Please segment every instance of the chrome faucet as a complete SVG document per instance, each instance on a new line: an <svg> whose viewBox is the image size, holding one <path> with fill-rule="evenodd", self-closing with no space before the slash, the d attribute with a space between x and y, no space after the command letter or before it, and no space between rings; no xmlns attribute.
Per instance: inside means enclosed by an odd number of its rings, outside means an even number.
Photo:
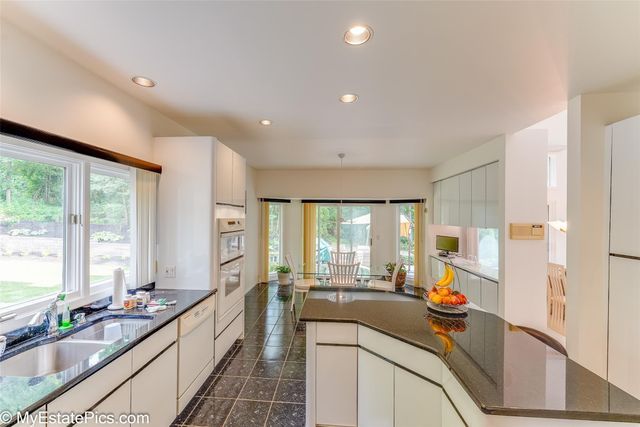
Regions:
<svg viewBox="0 0 640 427"><path fill-rule="evenodd" d="M58 316L57 301L64 301L65 297L65 293L59 293L54 300L50 302L44 310L36 313L28 324L29 327L35 327L44 324L47 326L47 335L58 335Z"/></svg>

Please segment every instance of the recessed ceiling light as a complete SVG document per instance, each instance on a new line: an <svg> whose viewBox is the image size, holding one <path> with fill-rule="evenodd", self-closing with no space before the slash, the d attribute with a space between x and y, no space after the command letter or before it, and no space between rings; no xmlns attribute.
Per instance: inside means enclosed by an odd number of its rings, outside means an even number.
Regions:
<svg viewBox="0 0 640 427"><path fill-rule="evenodd" d="M343 103L353 103L357 101L358 99L358 95L354 94L345 94L341 96L340 96L339 100Z"/></svg>
<svg viewBox="0 0 640 427"><path fill-rule="evenodd" d="M145 87L152 87L156 86L156 82L146 77L140 76L133 76L131 80L136 84Z"/></svg>
<svg viewBox="0 0 640 427"><path fill-rule="evenodd" d="M347 44L354 45L360 45L366 42L371 38L373 34L373 30L369 27L364 25L357 25L350 28L344 35L344 40Z"/></svg>
<svg viewBox="0 0 640 427"><path fill-rule="evenodd" d="M272 121L267 119L263 119L262 121L261 119L259 123L264 126L270 126L272 123Z"/></svg>

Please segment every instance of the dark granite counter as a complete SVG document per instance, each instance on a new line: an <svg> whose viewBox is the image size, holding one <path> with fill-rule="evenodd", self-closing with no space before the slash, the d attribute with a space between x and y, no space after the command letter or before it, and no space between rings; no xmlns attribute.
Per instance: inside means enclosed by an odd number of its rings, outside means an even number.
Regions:
<svg viewBox="0 0 640 427"><path fill-rule="evenodd" d="M487 414L500 415L628 422L640 422L640 401L560 353L497 316L483 311L470 310L463 323L458 320L447 323L454 328L447 334L453 339L453 346L446 347L432 326L439 318L427 315L426 302L413 296L370 290L340 290L347 296L338 303L327 300L330 289L316 288L309 293L302 310L299 320L313 322L346 322L357 323L437 355L446 365L482 411Z"/></svg>
<svg viewBox="0 0 640 427"><path fill-rule="evenodd" d="M0 413L9 413L14 414L20 411L33 411L38 409L122 355L191 308L216 292L215 291L193 290L177 290L164 289L152 291L152 298L165 298L169 301L176 300L176 305L170 306L165 310L151 314L142 309L110 311L103 310L87 316L87 323L55 337L49 338L29 340L7 351L0 360L5 360L28 349L61 340L102 320L117 317L148 316L151 320L143 327L123 334L123 338L116 341L79 363L63 371L38 377L14 376L4 376L0 370ZM5 424L2 419L0 425Z"/></svg>

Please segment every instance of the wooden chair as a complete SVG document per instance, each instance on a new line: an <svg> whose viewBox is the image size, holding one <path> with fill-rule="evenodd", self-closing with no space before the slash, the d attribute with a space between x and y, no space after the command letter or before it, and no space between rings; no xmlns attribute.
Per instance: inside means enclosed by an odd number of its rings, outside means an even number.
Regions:
<svg viewBox="0 0 640 427"><path fill-rule="evenodd" d="M338 264L355 264L355 258L356 252L337 252L331 251L331 263Z"/></svg>
<svg viewBox="0 0 640 427"><path fill-rule="evenodd" d="M328 267L330 276L330 282L332 286L356 286L357 280L357 276L359 269L360 263L350 264L343 264L327 263Z"/></svg>
<svg viewBox="0 0 640 427"><path fill-rule="evenodd" d="M391 277L391 281L381 280L370 280L368 284L368 288L379 289L389 291L395 291L395 285L399 272L404 265L400 259L396 261L396 265L394 269L393 273Z"/></svg>
<svg viewBox="0 0 640 427"><path fill-rule="evenodd" d="M296 293L301 293L304 301L304 298L310 287L315 285L315 279L312 278L308 279L298 279L297 270L294 263L291 255L286 253L285 258L285 262L291 270L292 277L293 291L291 304L290 311L294 311Z"/></svg>
<svg viewBox="0 0 640 427"><path fill-rule="evenodd" d="M566 320L565 316L566 312L566 294L565 290L566 278L566 270L564 266L558 264L548 263L548 269L547 284L548 326L553 330L565 336L565 330Z"/></svg>

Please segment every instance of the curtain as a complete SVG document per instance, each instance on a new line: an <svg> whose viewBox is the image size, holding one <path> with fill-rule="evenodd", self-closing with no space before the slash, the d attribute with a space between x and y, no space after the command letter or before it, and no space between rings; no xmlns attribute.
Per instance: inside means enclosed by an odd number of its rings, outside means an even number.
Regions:
<svg viewBox="0 0 640 427"><path fill-rule="evenodd" d="M303 206L303 272L314 273L316 265L316 226L317 228L316 219L316 203L305 203Z"/></svg>
<svg viewBox="0 0 640 427"><path fill-rule="evenodd" d="M263 202L261 204L261 245L262 243L261 251L260 274L260 281L266 284L269 280L269 222L270 206L269 202Z"/></svg>
<svg viewBox="0 0 640 427"><path fill-rule="evenodd" d="M421 287L422 283L422 267L424 262L422 254L422 243L424 239L423 232L424 208L424 203L416 203L414 208L415 220L415 231L414 263L415 267L414 278L414 286Z"/></svg>
<svg viewBox="0 0 640 427"><path fill-rule="evenodd" d="M135 258L136 271L135 274L135 283L128 283L128 288L133 288L146 285L155 281L156 275L156 231L157 209L157 191L160 174L140 169L135 169L135 201L134 205L136 222L135 244L133 245L136 249Z"/></svg>

